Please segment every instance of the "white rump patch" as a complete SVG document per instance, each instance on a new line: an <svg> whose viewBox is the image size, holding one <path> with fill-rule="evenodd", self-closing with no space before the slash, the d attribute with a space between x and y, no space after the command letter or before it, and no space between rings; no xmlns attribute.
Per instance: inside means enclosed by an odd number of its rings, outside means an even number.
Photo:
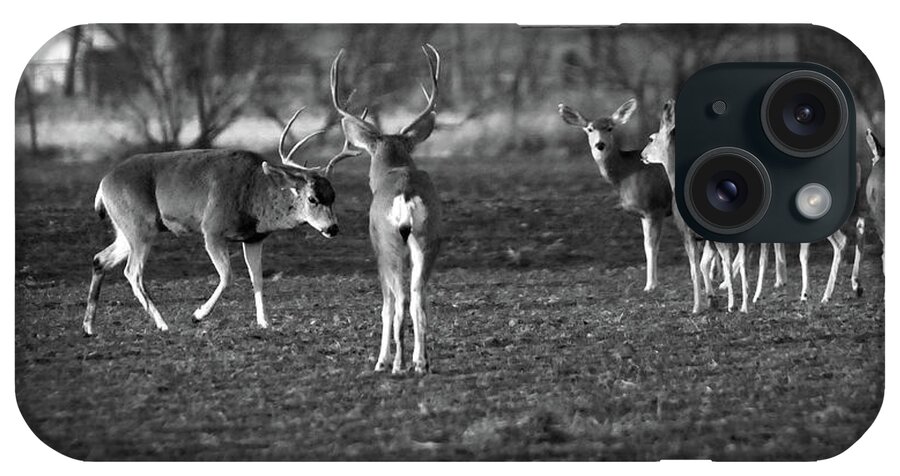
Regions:
<svg viewBox="0 0 900 476"><path fill-rule="evenodd" d="M387 218L392 225L399 227L407 227L412 228L414 224L414 217L420 214L416 212L424 207L421 198L417 196L407 201L402 194L395 197Z"/></svg>

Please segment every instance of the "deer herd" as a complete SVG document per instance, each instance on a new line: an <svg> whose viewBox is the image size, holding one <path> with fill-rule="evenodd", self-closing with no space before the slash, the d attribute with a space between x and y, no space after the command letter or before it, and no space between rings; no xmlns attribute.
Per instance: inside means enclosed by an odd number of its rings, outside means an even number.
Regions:
<svg viewBox="0 0 900 476"><path fill-rule="evenodd" d="M263 329L269 326L263 301L262 250L264 239L272 232L309 225L329 239L340 231L333 208L335 193L328 179L339 161L366 153L370 156L369 181L372 197L369 213L369 235L376 257L382 296L382 338L375 369L380 372L388 367L391 339L394 345L392 373L404 372L403 331L407 309L413 325L412 365L417 374L427 372L426 334L428 319L426 287L441 247L441 199L429 175L415 166L412 151L430 136L435 126L441 59L436 49L428 44L422 47L429 66L431 93L422 85L427 104L420 114L397 134L385 134L362 113L354 116L339 100L341 50L333 61L330 78L331 99L344 133L344 148L323 167L305 167L292 158L298 150L323 129L306 135L285 154L284 141L302 108L285 125L278 145L279 163L272 163L256 153L232 150L191 150L137 155L120 162L99 182L94 209L110 221L115 233L114 242L94 256L92 276L83 324L84 335L91 336L102 282L107 271L125 261L125 276L139 302L161 331L168 327L143 285L143 269L155 239L161 232L202 235L207 252L220 278L210 298L192 313L196 322L209 314L232 279L228 243L241 242L254 294L257 324ZM624 150L617 145L615 129L626 123L638 107L635 99L629 99L609 116L591 120L569 106L560 103L558 113L567 124L581 128L587 136L589 148L603 179L616 189L622 208L641 217L646 259L646 292L659 286L657 266L661 236L667 217L672 216L687 254L693 291L694 314L713 303L715 270L720 261L728 312L735 309L734 279L741 278L741 312L748 312L747 245L705 242L686 225L673 201L674 184L675 101L669 100L663 105L658 130L642 150ZM859 295L863 292L858 276L867 217L884 243L884 147L870 129L865 135L872 154L872 171L866 182L857 184L862 198L849 224L854 230L856 252L850 284ZM828 238L833 248L833 261L822 302L830 300L848 235L840 230ZM770 245L761 243L754 303L762 296ZM774 243L776 288L786 283L785 245ZM809 243L801 245L802 300L807 300Z"/></svg>

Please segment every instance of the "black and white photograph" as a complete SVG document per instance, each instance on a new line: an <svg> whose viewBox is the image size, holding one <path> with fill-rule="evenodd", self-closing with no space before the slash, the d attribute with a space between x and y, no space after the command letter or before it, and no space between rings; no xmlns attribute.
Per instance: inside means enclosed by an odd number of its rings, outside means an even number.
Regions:
<svg viewBox="0 0 900 476"><path fill-rule="evenodd" d="M801 24L647 24L525 27L512 24L378 24L90 23L70 27L48 39L23 69L15 94L15 274L14 393L22 417L41 442L70 459L90 461L641 461L704 459L720 461L816 461L838 456L860 439L878 415L885 389L885 99L878 76L862 50L833 29ZM715 147L731 145L712 127L683 127L687 119L749 117L761 149L794 156L786 164L812 164L831 149L850 151L847 194L813 182L782 203L778 190L756 193L753 178L715 172L696 208L682 189L681 153L694 131ZM822 65L818 90L795 93L788 73L754 96L751 115L732 97L695 107L678 94L697 72L713 65L754 62ZM782 212L802 224L839 215L837 230L808 243L789 235L779 242L737 242L716 238ZM785 174L768 172L776 189Z"/></svg>

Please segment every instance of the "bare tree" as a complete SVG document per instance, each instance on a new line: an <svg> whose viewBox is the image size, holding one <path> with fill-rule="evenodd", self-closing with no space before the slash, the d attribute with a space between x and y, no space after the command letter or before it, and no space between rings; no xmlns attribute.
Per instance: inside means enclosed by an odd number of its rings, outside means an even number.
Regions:
<svg viewBox="0 0 900 476"><path fill-rule="evenodd" d="M77 25L70 29L70 50L65 72L64 93L65 97L70 97L74 96L75 88L76 68L79 49L83 36L83 25Z"/></svg>
<svg viewBox="0 0 900 476"><path fill-rule="evenodd" d="M113 25L106 27L106 31L126 55L137 71L136 76L149 106L136 98L130 98L127 102L135 124L147 143L166 148L178 147L185 120L191 113L191 105L198 122L200 132L187 144L192 147L210 147L215 139L239 117L256 91L257 80L262 69L267 45L262 31L257 31L255 27L239 25L195 25L172 24L168 25ZM239 45L235 36L242 40Z"/></svg>
<svg viewBox="0 0 900 476"><path fill-rule="evenodd" d="M30 151L32 155L37 155L39 151L38 144L37 119L36 116L36 102L31 85L31 80L26 69L20 78L19 85L16 92L22 92L22 103L21 107L27 116L29 125ZM19 105L19 100L16 104Z"/></svg>

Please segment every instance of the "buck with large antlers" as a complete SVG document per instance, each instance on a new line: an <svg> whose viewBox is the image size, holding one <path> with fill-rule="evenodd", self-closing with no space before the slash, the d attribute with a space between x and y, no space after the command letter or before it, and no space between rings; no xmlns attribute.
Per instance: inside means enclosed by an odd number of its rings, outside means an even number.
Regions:
<svg viewBox="0 0 900 476"><path fill-rule="evenodd" d="M625 102L610 116L593 120L589 120L576 110L564 104L559 104L559 114L567 124L581 128L586 134L592 155L604 179L615 187L620 199L620 204L624 210L640 215L643 228L645 257L647 265L645 291L652 291L657 285L657 259L664 218L672 214L672 191L669 186L664 168L658 164L648 164L641 161L641 150L622 150L616 144L614 133L615 128L626 123L636 108L636 100L632 98Z"/></svg>
<svg viewBox="0 0 900 476"><path fill-rule="evenodd" d="M331 69L331 91L334 107L340 115L346 141L344 150L351 146L365 150L371 157L369 182L373 197L369 212L370 236L377 259L383 297L381 345L375 371L386 370L391 334L395 345L392 373L403 372L403 324L408 303L413 324L414 340L412 358L416 373L426 373L429 365L426 354L426 330L427 326L425 288L439 251L441 210L440 199L428 174L418 169L412 160L411 153L415 146L428 138L434 129L436 115L435 110L440 69L440 57L432 45L424 45L423 50L428 60L432 86L430 95L423 87L428 105L413 121L396 135L384 134L374 125L351 114L342 107L338 99L340 62L343 50L336 56ZM338 161L353 154L344 151L329 163L328 170ZM404 276L408 269L410 275L408 298Z"/></svg>
<svg viewBox="0 0 900 476"><path fill-rule="evenodd" d="M143 270L155 237L164 230L177 234L198 233L203 235L207 252L219 275L219 282L210 298L192 314L197 322L208 315L231 280L231 269L227 243L241 241L254 292L257 324L264 328L269 326L263 305L261 260L263 239L274 231L291 229L307 223L330 239L338 233L338 223L332 210L335 194L329 181L315 172L320 168L306 168L291 160L292 155L312 137L323 132L316 131L300 140L286 155L283 151L285 136L302 109L293 116L282 132L278 150L283 164L274 166L253 152L230 150L192 150L138 155L121 162L101 180L95 201L95 208L101 216L108 216L115 231L115 242L94 256L92 278L83 325L85 335L93 335L92 324L103 279L108 271L126 259L125 274L138 300L160 330L168 328L144 287Z"/></svg>
<svg viewBox="0 0 900 476"><path fill-rule="evenodd" d="M658 132L651 135L651 140L641 152L642 159L647 163L663 165L667 181L665 186L672 192L675 188L675 105L673 100L669 100L664 104ZM673 211L676 225L682 235L683 243L688 256L693 288L693 312L698 313L701 309L700 280L702 276L707 296L712 294L710 274L710 265L714 257L708 241L704 244L702 259L699 253L701 238L685 223L680 213L673 204ZM732 311L734 307L731 248L726 244L716 242L715 246L722 260L723 275L728 293L728 311ZM735 259L742 284L742 297L741 312L748 312L748 284L746 272L745 245L738 244L738 253Z"/></svg>

